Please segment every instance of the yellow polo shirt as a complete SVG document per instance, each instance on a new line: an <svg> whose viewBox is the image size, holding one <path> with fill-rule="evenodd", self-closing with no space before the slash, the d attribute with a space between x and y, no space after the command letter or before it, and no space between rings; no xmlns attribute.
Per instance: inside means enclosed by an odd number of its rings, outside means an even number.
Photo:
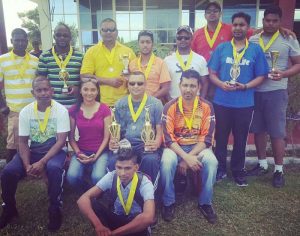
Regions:
<svg viewBox="0 0 300 236"><path fill-rule="evenodd" d="M122 72L124 66L120 57L125 54L130 54L130 61L135 58L135 53L129 48L117 42L115 46L115 52L111 65L105 55L112 53L106 48L102 42L97 43L99 44L93 46L88 49L83 59L82 65L80 73L83 74L93 74L99 77L108 79L113 78L121 78ZM102 102L110 106L114 105L116 101L127 94L128 94L127 85L125 79L123 85L118 88L116 88L106 85L100 85L100 92L101 102Z"/></svg>

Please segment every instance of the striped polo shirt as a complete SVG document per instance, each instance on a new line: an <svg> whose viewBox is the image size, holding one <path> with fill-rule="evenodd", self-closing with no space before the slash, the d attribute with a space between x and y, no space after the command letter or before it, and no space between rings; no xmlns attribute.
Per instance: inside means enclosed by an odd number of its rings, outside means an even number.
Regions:
<svg viewBox="0 0 300 236"><path fill-rule="evenodd" d="M47 76L50 81L51 85L54 89L53 99L62 104L63 105L68 106L72 105L76 103L76 96L64 94L62 93L62 89L65 81L60 80L59 77L60 68L58 66L52 53L52 48L42 54L39 59L37 74L40 75ZM79 86L80 82L80 70L82 62L83 57L82 53L74 49L71 57L69 62L66 67L69 74L69 79L67 82L68 86L74 85Z"/></svg>
<svg viewBox="0 0 300 236"><path fill-rule="evenodd" d="M4 82L4 91L7 105L11 111L18 112L24 107L30 103L34 100L33 96L31 92L32 88L32 82L35 77L36 70L38 65L38 58L28 53L23 57L18 56L10 52L0 56L0 82ZM29 62L28 60L27 66L23 64L26 63L26 57L29 57ZM24 71L23 75L20 73L23 69Z"/></svg>

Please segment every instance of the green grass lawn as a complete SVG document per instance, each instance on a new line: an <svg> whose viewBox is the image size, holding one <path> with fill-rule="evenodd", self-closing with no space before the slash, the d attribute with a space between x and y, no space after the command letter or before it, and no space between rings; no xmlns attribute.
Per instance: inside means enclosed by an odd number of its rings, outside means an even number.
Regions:
<svg viewBox="0 0 300 236"><path fill-rule="evenodd" d="M249 178L249 186L245 188L238 187L229 179L215 185L214 206L218 216L218 223L215 225L210 225L197 209L197 201L196 197L192 197L187 190L184 198L184 203L176 207L176 218L170 223L165 223L161 218L158 206L159 223L153 231L153 235L182 235L186 236L191 235L300 235L300 166L290 166L285 168L286 186L281 189L274 189L271 185L272 173L260 178ZM20 219L0 232L0 235L50 235L47 231L45 227L47 223L47 200L46 187L43 181L39 180L26 180L20 182L17 194L17 204L20 215ZM70 189L66 189L64 193L64 203L63 210L64 218L62 227L60 231L52 235L94 235L92 227L89 223L80 213L77 207L76 202L78 196L72 193Z"/></svg>

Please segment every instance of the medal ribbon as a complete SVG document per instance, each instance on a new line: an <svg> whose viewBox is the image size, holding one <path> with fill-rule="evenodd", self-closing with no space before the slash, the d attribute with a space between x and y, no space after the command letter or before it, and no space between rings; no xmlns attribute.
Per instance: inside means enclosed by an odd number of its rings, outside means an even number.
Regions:
<svg viewBox="0 0 300 236"><path fill-rule="evenodd" d="M147 65L145 72L144 72L146 79L147 80L149 76L151 69L155 59L155 55L152 53ZM138 63L138 68L141 72L142 71L141 64L141 56L140 56L137 63Z"/></svg>
<svg viewBox="0 0 300 236"><path fill-rule="evenodd" d="M37 102L34 103L34 113L37 120L38 120L39 126L40 131L43 133L45 132L48 122L51 110L52 104L53 106L53 102L51 99L51 103L50 106L47 107L45 111L45 114L43 122L41 122L38 116L38 109Z"/></svg>
<svg viewBox="0 0 300 236"><path fill-rule="evenodd" d="M249 45L249 43L247 39L246 40L246 44L242 52L241 53L237 53L237 50L234 43L234 39L232 39L231 42L233 49L234 64L240 65L239 64L247 49Z"/></svg>
<svg viewBox="0 0 300 236"><path fill-rule="evenodd" d="M193 53L192 55L192 50L190 51L187 62L186 61L186 65L185 65L181 55L179 53L177 49L176 52L176 57L179 62L180 65L183 71L185 71L189 69L192 61Z"/></svg>
<svg viewBox="0 0 300 236"><path fill-rule="evenodd" d="M186 124L189 130L193 129L192 128L194 117L198 104L199 100L198 102L198 95L194 100L193 109L191 118L189 120L184 114L182 101L182 97L181 95L178 99L178 103L179 109L184 118Z"/></svg>
<svg viewBox="0 0 300 236"><path fill-rule="evenodd" d="M144 108L147 100L147 95L145 92L142 100L140 104L136 113L134 111L132 102L132 98L131 93L128 97L128 104L130 112L131 115L134 122L136 122Z"/></svg>
<svg viewBox="0 0 300 236"><path fill-rule="evenodd" d="M114 47L113 47L111 51L109 51L106 47L106 50L104 49L105 45L104 47L103 42L100 42L100 46L103 47L104 54L106 58L110 65L114 64L113 63L113 60L114 58L117 45L117 42L116 42Z"/></svg>
<svg viewBox="0 0 300 236"><path fill-rule="evenodd" d="M210 36L208 32L208 28L207 25L205 26L204 31L206 40L210 48L213 48L213 46L218 36L222 26L222 24L223 23L219 22L215 31L211 40Z"/></svg>
<svg viewBox="0 0 300 236"><path fill-rule="evenodd" d="M55 49L56 48L52 47L52 53L57 65L58 65L60 69L65 69L70 60L73 53L73 49L70 45L70 49L68 54L66 58L64 59L66 60L62 60L62 58L58 58L60 57L56 54Z"/></svg>
<svg viewBox="0 0 300 236"><path fill-rule="evenodd" d="M259 40L259 44L265 53L267 51L277 38L279 35L279 31L280 30L276 31L276 34L275 32L265 47L264 42L262 38L262 34L260 34Z"/></svg>
<svg viewBox="0 0 300 236"><path fill-rule="evenodd" d="M29 53L25 52L24 61L22 62L18 65L17 64L18 69L17 70L21 78L23 78L25 74L25 72L28 67L30 58ZM9 53L12 55L10 55L12 60L14 61L16 60L16 56L13 52L13 50Z"/></svg>
<svg viewBox="0 0 300 236"><path fill-rule="evenodd" d="M138 178L137 173L134 173L134 174L131 185L129 194L127 199L126 206L124 202L124 201L120 188L121 182L119 177L117 177L117 191L118 197L121 203L126 214L127 215L128 215L131 209L134 197L135 194L138 181Z"/></svg>

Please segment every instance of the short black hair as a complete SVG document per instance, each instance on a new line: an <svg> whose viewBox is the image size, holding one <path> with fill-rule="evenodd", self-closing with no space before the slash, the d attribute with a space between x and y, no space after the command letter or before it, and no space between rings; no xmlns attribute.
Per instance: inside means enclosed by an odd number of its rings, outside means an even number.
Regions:
<svg viewBox="0 0 300 236"><path fill-rule="evenodd" d="M152 42L153 42L153 32L152 32L148 30L142 30L144 31L140 31L138 35L138 42L140 39L140 37L145 36L146 36L150 37Z"/></svg>
<svg viewBox="0 0 300 236"><path fill-rule="evenodd" d="M131 76L132 75L141 75L144 79L145 81L146 79L145 75L142 71L138 70L135 70L137 71L134 71L129 74L129 79Z"/></svg>
<svg viewBox="0 0 300 236"><path fill-rule="evenodd" d="M116 25L117 25L115 20L111 18L107 18L103 19L100 23L100 27L103 23L108 22L112 22Z"/></svg>
<svg viewBox="0 0 300 236"><path fill-rule="evenodd" d="M202 85L202 81L200 75L196 70L190 69L189 70L183 71L180 79L180 83L182 82L183 78L192 79L190 78L197 79L198 85Z"/></svg>
<svg viewBox="0 0 300 236"><path fill-rule="evenodd" d="M211 2L210 2L206 5L205 10L205 11L208 10L209 7L213 6L220 11L221 11L221 7L219 3L217 1L213 1Z"/></svg>
<svg viewBox="0 0 300 236"><path fill-rule="evenodd" d="M244 18L248 25L250 25L251 17L251 16L243 12L240 12L236 13L232 15L232 22L233 22L235 18Z"/></svg>
<svg viewBox="0 0 300 236"><path fill-rule="evenodd" d="M137 164L138 160L138 158L136 154L134 153L133 152L131 148L120 148L118 151L117 161L123 161L132 160L134 164Z"/></svg>
<svg viewBox="0 0 300 236"><path fill-rule="evenodd" d="M47 81L49 85L50 88L51 86L49 79L45 76L39 75L32 81L32 88L34 88L36 83L39 82L43 81Z"/></svg>
<svg viewBox="0 0 300 236"><path fill-rule="evenodd" d="M19 34L23 34L27 39L28 37L28 36L26 32L26 31L21 28L16 28L12 31L11 36L13 39L14 35Z"/></svg>
<svg viewBox="0 0 300 236"><path fill-rule="evenodd" d="M282 15L282 10L279 6L275 5L273 5L265 9L264 13L264 17L265 17L269 14L275 14L279 16L281 19Z"/></svg>
<svg viewBox="0 0 300 236"><path fill-rule="evenodd" d="M70 34L71 37L72 35L71 30L69 26L66 24L62 22L59 22L56 26L54 30L55 33L59 27L63 27L67 29Z"/></svg>

